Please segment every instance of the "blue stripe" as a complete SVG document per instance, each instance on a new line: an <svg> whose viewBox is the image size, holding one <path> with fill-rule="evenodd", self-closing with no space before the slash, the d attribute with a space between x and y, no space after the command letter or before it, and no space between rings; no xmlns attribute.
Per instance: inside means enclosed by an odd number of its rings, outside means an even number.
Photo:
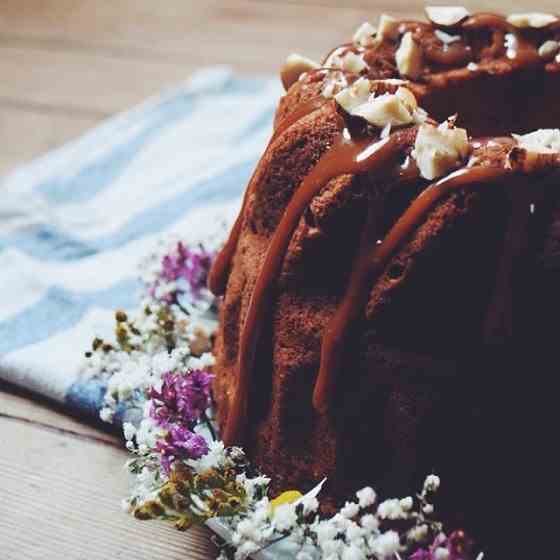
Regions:
<svg viewBox="0 0 560 560"><path fill-rule="evenodd" d="M234 79L230 77L226 82L221 82L215 91L211 84L208 89L191 92L182 92L158 105L144 115L131 117L128 127L136 126L139 120L145 120L145 126L134 136L125 140L121 145L117 145L107 152L102 153L96 160L85 165L77 174L67 177L62 177L56 174L33 187L45 194L51 203L83 202L91 198L115 182L145 145L160 134L167 127L172 126L191 115L196 108L196 104L210 92L215 94L224 93L236 95L254 95L260 93L266 85L266 80L258 78L246 80ZM90 143L94 146L104 141L104 136L109 132L102 126L91 134ZM269 109L256 124L257 128L269 123L274 112ZM231 142L236 145L240 139L244 139L255 129L250 127L242 134ZM111 134L123 135L124 131L120 128Z"/></svg>
<svg viewBox="0 0 560 560"><path fill-rule="evenodd" d="M76 325L92 305L99 307L111 309L122 308L129 309L134 307L137 303L140 284L138 280L129 278L107 289L82 293L74 293L57 286L51 287L39 301L20 313L0 323L0 354L17 350L23 347L40 342ZM104 273L110 274L110 270Z"/></svg>
<svg viewBox="0 0 560 560"><path fill-rule="evenodd" d="M50 261L65 261L83 258L103 251L120 247L142 236L156 233L170 226L182 218L186 212L201 205L230 200L241 194L256 163L254 158L231 167L219 175L198 184L159 205L148 209L135 216L116 233L88 241L80 240L47 224L33 226L16 232L0 240L0 250L10 247L14 247L35 258Z"/></svg>
<svg viewBox="0 0 560 560"><path fill-rule="evenodd" d="M272 121L275 113L276 102L275 101L274 106L268 107L251 122L232 138L231 143L235 145L260 132L262 129L270 127Z"/></svg>
<svg viewBox="0 0 560 560"><path fill-rule="evenodd" d="M83 202L93 197L105 188L110 186L127 168L129 164L146 144L156 137L166 128L189 116L193 111L193 105L185 94L157 107L157 111L148 115L145 124L136 135L126 139L123 144L114 146L111 150L102 154L94 161L84 166L77 174L67 177L56 175L33 187L44 193L51 203ZM137 125L133 121L131 125Z"/></svg>

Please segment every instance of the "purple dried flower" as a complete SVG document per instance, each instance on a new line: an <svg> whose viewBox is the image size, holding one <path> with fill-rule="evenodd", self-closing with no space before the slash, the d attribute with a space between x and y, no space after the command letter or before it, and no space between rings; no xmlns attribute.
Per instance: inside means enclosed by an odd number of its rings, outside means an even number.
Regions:
<svg viewBox="0 0 560 560"><path fill-rule="evenodd" d="M166 473L169 473L172 463L177 459L198 459L203 456L208 452L208 445L204 437L194 433L185 427L176 425L171 427L164 440L157 441L156 448L161 453L161 463Z"/></svg>
<svg viewBox="0 0 560 560"><path fill-rule="evenodd" d="M449 554L449 560L471 560L473 543L471 539L467 536L463 530L457 530L450 534L447 540L447 546Z"/></svg>
<svg viewBox="0 0 560 560"><path fill-rule="evenodd" d="M168 303L176 303L181 295L188 293L194 298L198 298L202 289L206 286L207 278L215 253L208 251L200 244L195 248L190 248L179 241L174 251L162 258L161 269L154 284L147 289L151 297L156 297L157 289L160 284L168 282L176 283L176 288L158 298Z"/></svg>
<svg viewBox="0 0 560 560"><path fill-rule="evenodd" d="M409 560L433 560L433 556L431 552L425 549L418 549L410 556Z"/></svg>
<svg viewBox="0 0 560 560"><path fill-rule="evenodd" d="M463 530L456 530L448 538L442 533L438 534L428 550L423 548L417 550L410 556L409 560L436 560L437 556L436 551L441 548L448 550L448 560L472 560L472 541L468 538Z"/></svg>
<svg viewBox="0 0 560 560"><path fill-rule="evenodd" d="M210 388L213 375L203 370L195 370L189 373L176 373L168 372L163 375L163 383L160 391L150 388L148 395L152 400L151 417L162 427L167 428L174 423L191 425L196 422L210 405Z"/></svg>

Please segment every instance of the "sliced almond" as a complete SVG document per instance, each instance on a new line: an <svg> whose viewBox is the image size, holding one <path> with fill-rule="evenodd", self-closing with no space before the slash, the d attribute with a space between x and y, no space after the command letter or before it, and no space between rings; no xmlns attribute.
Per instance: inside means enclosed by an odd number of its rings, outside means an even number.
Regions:
<svg viewBox="0 0 560 560"><path fill-rule="evenodd" d="M353 36L353 43L357 46L367 47L375 44L376 29L373 25L368 22L364 22L356 31Z"/></svg>
<svg viewBox="0 0 560 560"><path fill-rule="evenodd" d="M525 28L529 27L536 28L541 28L558 21L558 17L552 14L536 13L519 13L510 15L506 20L512 25L519 28Z"/></svg>
<svg viewBox="0 0 560 560"><path fill-rule="evenodd" d="M560 129L541 129L524 135L513 134L512 135L517 142L518 146L531 152L540 153L560 153Z"/></svg>
<svg viewBox="0 0 560 560"><path fill-rule="evenodd" d="M409 124L413 122L413 116L411 112L402 100L395 94L384 94L354 109L351 114L362 117L370 123L380 128L386 127L387 125L398 126Z"/></svg>
<svg viewBox="0 0 560 560"><path fill-rule="evenodd" d="M547 40L539 47L538 53L541 58L545 60L552 60L556 54L560 51L560 42L552 40Z"/></svg>
<svg viewBox="0 0 560 560"><path fill-rule="evenodd" d="M450 127L447 121L437 127L427 124L422 124L419 128L412 154L418 165L421 175L428 180L432 180L442 176L463 163L468 154L469 148L467 132L463 128Z"/></svg>
<svg viewBox="0 0 560 560"><path fill-rule="evenodd" d="M370 81L362 77L352 85L338 93L335 97L336 102L347 112L352 115L361 117L371 124L380 128L390 130L390 127L407 125L415 121L418 106L415 97L412 92L400 86L396 93L386 93L376 97L375 90L380 81Z"/></svg>
<svg viewBox="0 0 560 560"><path fill-rule="evenodd" d="M319 64L309 59L298 54L290 54L287 58L280 72L281 81L286 91L299 79L302 74L310 70L321 67Z"/></svg>
<svg viewBox="0 0 560 560"><path fill-rule="evenodd" d="M408 89L404 87L399 87L395 93L396 96L403 102L405 106L409 109L410 113L414 113L418 108L418 104L415 95Z"/></svg>
<svg viewBox="0 0 560 560"><path fill-rule="evenodd" d="M377 37L379 41L386 39L396 40L399 35L399 28L400 24L398 20L386 14L382 14L379 21L378 28Z"/></svg>
<svg viewBox="0 0 560 560"><path fill-rule="evenodd" d="M456 25L469 16L470 14L466 8L458 6L428 6L424 9L429 20L433 22L434 24L448 27Z"/></svg>
<svg viewBox="0 0 560 560"><path fill-rule="evenodd" d="M422 71L423 55L422 47L414 40L411 32L407 32L403 37L400 45L395 54L396 63L400 74L407 77L414 79L418 78Z"/></svg>
<svg viewBox="0 0 560 560"><path fill-rule="evenodd" d="M350 72L358 74L367 67L367 65L361 56L350 51L351 52L346 53L342 59L342 69Z"/></svg>

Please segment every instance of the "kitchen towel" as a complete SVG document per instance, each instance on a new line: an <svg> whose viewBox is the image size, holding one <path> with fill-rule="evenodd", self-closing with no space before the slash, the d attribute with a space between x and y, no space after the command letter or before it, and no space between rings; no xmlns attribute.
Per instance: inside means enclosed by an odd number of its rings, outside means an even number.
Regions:
<svg viewBox="0 0 560 560"><path fill-rule="evenodd" d="M114 328L114 309L132 309L138 304L138 264L159 238L174 234L187 241L202 240L231 224L239 207L241 195L271 131L273 111L282 89L276 79L234 77L228 68L216 67L197 72L188 82L110 120L75 141L12 172L0 182L0 378L63 403L86 414L96 416L104 394L104 386L81 378L84 355L94 336L109 338Z"/></svg>

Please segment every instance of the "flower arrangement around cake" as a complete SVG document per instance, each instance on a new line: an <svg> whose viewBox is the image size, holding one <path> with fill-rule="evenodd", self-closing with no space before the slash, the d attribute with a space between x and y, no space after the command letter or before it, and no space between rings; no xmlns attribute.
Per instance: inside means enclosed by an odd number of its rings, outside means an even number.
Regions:
<svg viewBox="0 0 560 560"><path fill-rule="evenodd" d="M446 533L434 510L433 498L441 483L437 474L428 474L418 495L381 500L370 486L358 490L335 515L327 518L319 514L320 484L305 496L295 489L274 497L269 495L269 478L250 464L240 447L225 448L219 438L213 416L211 388L213 375L212 334L216 324L216 309L219 304L206 288L206 278L217 248L202 244L189 246L179 240L162 244L141 264L143 291L138 312L133 317L122 311L116 311L115 341L109 342L96 338L86 356L84 375L102 380L108 386L100 416L104 421L122 423L126 446L131 455L127 467L132 479L130 495L123 503L124 508L139 520L159 519L172 523L180 530L218 520L226 531L225 538L216 540L220 550L219 558L241 560L282 546L286 557L301 560L327 559L358 560L367 559L424 560L482 560L482 552L475 556L472 542L462 530Z"/></svg>

